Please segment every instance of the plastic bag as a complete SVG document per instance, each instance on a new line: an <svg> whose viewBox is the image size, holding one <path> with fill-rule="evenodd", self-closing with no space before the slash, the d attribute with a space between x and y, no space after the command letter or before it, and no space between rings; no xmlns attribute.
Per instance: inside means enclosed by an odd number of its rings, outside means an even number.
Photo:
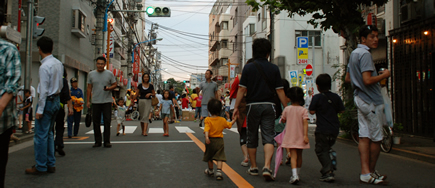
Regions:
<svg viewBox="0 0 435 188"><path fill-rule="evenodd" d="M385 123L392 128L394 123L393 124L392 110L391 101L388 95L388 92L386 87L382 87L381 89L381 93L383 98L384 104Z"/></svg>

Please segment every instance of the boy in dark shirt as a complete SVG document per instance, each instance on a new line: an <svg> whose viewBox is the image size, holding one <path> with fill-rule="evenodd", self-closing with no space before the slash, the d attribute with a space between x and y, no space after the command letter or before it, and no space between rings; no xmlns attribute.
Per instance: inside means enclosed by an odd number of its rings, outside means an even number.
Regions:
<svg viewBox="0 0 435 188"><path fill-rule="evenodd" d="M321 74L316 78L316 82L317 88L320 93L313 96L309 109L311 114L316 114L317 124L315 132L315 151L319 160L322 165L321 171L322 176L319 180L321 181L330 182L335 181L333 171L336 170L335 151L333 151L331 147L334 145L339 132L339 120L337 114L339 113L343 113L345 109L343 103L341 99L337 94L330 92L331 86L331 77L327 74Z"/></svg>

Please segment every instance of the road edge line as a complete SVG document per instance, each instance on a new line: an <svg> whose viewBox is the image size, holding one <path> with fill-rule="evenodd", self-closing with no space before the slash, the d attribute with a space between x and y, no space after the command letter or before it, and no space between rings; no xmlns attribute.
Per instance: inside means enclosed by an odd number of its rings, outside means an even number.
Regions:
<svg viewBox="0 0 435 188"><path fill-rule="evenodd" d="M250 188L251 186L252 188L254 187L241 176L228 165L227 164L226 162L223 162L223 171L232 181L238 187ZM196 137L191 133L186 133L187 136L204 152L205 152L205 145Z"/></svg>

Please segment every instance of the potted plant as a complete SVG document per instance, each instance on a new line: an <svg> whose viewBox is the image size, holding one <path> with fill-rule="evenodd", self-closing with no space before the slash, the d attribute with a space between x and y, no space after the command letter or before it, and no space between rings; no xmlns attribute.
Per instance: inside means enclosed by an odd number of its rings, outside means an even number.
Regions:
<svg viewBox="0 0 435 188"><path fill-rule="evenodd" d="M394 131L393 138L393 143L396 144L400 144L401 137L403 136L403 131L404 127L403 127L402 123L394 123L393 130Z"/></svg>

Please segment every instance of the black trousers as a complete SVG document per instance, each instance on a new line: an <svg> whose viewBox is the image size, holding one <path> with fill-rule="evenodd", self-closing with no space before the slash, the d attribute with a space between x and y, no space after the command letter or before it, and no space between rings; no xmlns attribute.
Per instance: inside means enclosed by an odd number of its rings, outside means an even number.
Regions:
<svg viewBox="0 0 435 188"><path fill-rule="evenodd" d="M8 159L8 154L10 138L12 133L12 131L14 128L12 127L3 132L0 136L0 188L3 188L5 183L5 179L6 167Z"/></svg>
<svg viewBox="0 0 435 188"><path fill-rule="evenodd" d="M100 125L101 123L101 114L103 114L104 128L104 143L110 143L110 134L111 114L111 103L104 103L102 104L92 104L92 111L93 125L95 141L96 144L101 144L102 142L102 137Z"/></svg>
<svg viewBox="0 0 435 188"><path fill-rule="evenodd" d="M335 170L333 168L333 167L331 158L329 152L332 147L335 143L337 138L337 135L331 134L319 133L315 133L315 151L320 162L322 166L322 168L320 171L322 175L326 174L327 172Z"/></svg>
<svg viewBox="0 0 435 188"><path fill-rule="evenodd" d="M54 128L56 132L55 133L55 138L54 143L55 141L55 146L59 148L64 148L64 145L63 138L65 127L64 129L65 120L64 122L65 114L65 110L62 108L60 109L59 110L55 120L55 126Z"/></svg>

